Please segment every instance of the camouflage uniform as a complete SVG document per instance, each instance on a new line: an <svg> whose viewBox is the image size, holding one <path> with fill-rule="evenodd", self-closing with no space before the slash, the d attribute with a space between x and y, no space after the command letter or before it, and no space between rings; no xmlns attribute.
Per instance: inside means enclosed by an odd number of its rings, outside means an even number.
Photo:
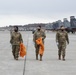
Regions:
<svg viewBox="0 0 76 75"><path fill-rule="evenodd" d="M15 59L17 58L17 60L19 56L20 44L22 41L23 43L22 36L19 32L13 32L11 36L10 42L12 45L12 52Z"/></svg>
<svg viewBox="0 0 76 75"><path fill-rule="evenodd" d="M58 51L59 59L61 59L61 54L63 58L64 61L65 59L65 54L66 44L66 40L68 44L69 42L68 35L66 31L65 30L63 31L58 31L56 35L56 42L58 42L58 48L59 50Z"/></svg>
<svg viewBox="0 0 76 75"><path fill-rule="evenodd" d="M36 59L38 60L39 49L39 45L36 44L36 40L41 37L42 37L42 40L44 44L44 40L46 37L45 32L41 30L40 31L36 30L33 36L33 40L35 44L36 52ZM42 60L42 56L40 55L41 60Z"/></svg>

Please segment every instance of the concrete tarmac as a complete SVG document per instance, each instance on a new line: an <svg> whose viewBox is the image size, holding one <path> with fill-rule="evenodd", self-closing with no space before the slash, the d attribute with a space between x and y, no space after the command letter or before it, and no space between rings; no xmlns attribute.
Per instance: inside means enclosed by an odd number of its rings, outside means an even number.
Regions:
<svg viewBox="0 0 76 75"><path fill-rule="evenodd" d="M24 58L20 57L19 58L18 62L16 59L15 61L12 55L12 50L11 45L9 41L10 41L10 32L6 31L0 31L0 75L76 75L76 34L71 34L70 32L69 37L70 42L69 45L67 43L66 54L66 59L65 61L59 60L58 59L58 51L57 46L55 40L56 33L54 32L46 32L45 47L45 49L43 57L43 61L36 60L35 57L35 50L33 40L33 36L32 32L23 32L23 31L21 32L23 39L25 47L26 45L27 50L27 54ZM25 59L26 57L26 61ZM40 60L40 57L39 58Z"/></svg>

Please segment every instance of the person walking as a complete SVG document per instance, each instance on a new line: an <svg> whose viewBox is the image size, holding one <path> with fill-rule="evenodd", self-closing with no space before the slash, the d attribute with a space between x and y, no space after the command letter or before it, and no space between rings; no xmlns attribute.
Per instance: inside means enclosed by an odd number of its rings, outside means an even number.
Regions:
<svg viewBox="0 0 76 75"><path fill-rule="evenodd" d="M20 43L23 42L22 36L20 32L18 32L18 26L14 26L14 31L11 35L10 44L11 42L12 48L12 52L14 59L18 60L20 48Z"/></svg>
<svg viewBox="0 0 76 75"><path fill-rule="evenodd" d="M58 46L59 51L58 49L58 59L61 60L61 54L62 56L62 60L65 61L65 56L66 50L65 52L66 46L66 41L69 45L69 41L68 34L65 30L65 27L63 26L61 26L59 31L57 31L56 36L56 42Z"/></svg>
<svg viewBox="0 0 76 75"><path fill-rule="evenodd" d="M38 60L38 56L40 47L39 43L38 45L36 41L38 41L36 40L42 38L42 42L44 45L44 40L46 37L45 33L42 29L41 26L38 26L36 31L35 31L33 36L33 40L35 44L35 46L36 52L35 50L36 54L36 60ZM42 56L44 55L40 54L40 61L42 61Z"/></svg>

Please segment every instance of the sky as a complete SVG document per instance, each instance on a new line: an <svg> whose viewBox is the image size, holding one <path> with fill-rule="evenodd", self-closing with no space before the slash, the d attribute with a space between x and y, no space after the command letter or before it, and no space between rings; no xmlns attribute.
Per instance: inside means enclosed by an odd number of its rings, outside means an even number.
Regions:
<svg viewBox="0 0 76 75"><path fill-rule="evenodd" d="M76 4L76 0L0 0L0 27L12 25L25 25L31 23L50 23L58 20L62 20L63 22L63 18L68 18L66 19L70 20L70 16L76 16L76 8L75 10Z"/></svg>

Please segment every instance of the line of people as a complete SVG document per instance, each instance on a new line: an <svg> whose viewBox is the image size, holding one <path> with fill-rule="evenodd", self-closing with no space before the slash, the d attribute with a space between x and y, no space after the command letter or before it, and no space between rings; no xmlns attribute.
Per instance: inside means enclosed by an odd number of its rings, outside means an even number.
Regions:
<svg viewBox="0 0 76 75"><path fill-rule="evenodd" d="M65 61L65 57L66 47L66 41L69 45L69 41L68 34L65 30L65 27L63 26L62 25L58 31L57 30L56 37L56 41L58 48L58 58L60 61L62 56L62 60ZM35 47L36 59L37 61L38 59L38 54L40 57L40 61L42 61L42 57L44 52L44 41L46 37L45 31L43 30L42 30L41 26L38 26L36 30L34 31L33 36L33 41L35 44L34 43ZM12 53L14 57L14 59L18 60L19 56L20 47L20 43L23 43L22 35L21 34L18 30L18 26L14 26L14 31L11 35L10 44L11 42L12 48Z"/></svg>

